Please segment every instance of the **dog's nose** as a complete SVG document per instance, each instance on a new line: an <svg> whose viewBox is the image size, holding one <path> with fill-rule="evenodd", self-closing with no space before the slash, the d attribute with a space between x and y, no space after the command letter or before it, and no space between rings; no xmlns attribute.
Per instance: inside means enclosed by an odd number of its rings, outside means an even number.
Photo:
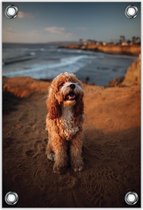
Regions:
<svg viewBox="0 0 143 210"><path fill-rule="evenodd" d="M75 89L75 84L70 84L70 88L72 89Z"/></svg>

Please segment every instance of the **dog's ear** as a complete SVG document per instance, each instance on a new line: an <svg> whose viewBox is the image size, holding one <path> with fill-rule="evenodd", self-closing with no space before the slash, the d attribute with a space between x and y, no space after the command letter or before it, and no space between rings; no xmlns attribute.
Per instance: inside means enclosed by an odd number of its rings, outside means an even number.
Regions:
<svg viewBox="0 0 143 210"><path fill-rule="evenodd" d="M81 98L79 98L76 103L74 107L74 116L77 117L82 115L84 111L84 106L83 99Z"/></svg>
<svg viewBox="0 0 143 210"><path fill-rule="evenodd" d="M53 120L54 119L59 118L61 115L61 107L57 100L52 92L53 91L50 91L47 102L48 110L48 114L49 118Z"/></svg>

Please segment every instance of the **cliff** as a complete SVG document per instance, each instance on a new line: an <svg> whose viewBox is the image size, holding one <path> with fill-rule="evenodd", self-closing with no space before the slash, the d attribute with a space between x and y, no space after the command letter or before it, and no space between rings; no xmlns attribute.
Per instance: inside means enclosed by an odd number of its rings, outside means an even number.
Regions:
<svg viewBox="0 0 143 210"><path fill-rule="evenodd" d="M139 55L141 53L141 49L140 45L135 44L129 45L125 45L125 46L118 44L108 44L108 43L104 45L103 44L89 43L85 45L84 44L74 43L76 44L71 44L63 46L60 46L60 48L73 49L89 50L99 52L101 52L113 54L120 54L135 55Z"/></svg>
<svg viewBox="0 0 143 210"><path fill-rule="evenodd" d="M108 87L114 87L121 86L119 87L128 86L133 86L135 85L140 86L141 80L141 56L139 56L131 65L127 70L126 75L122 77L116 78L109 82Z"/></svg>
<svg viewBox="0 0 143 210"><path fill-rule="evenodd" d="M124 79L122 83L122 85L129 86L136 85L140 85L141 81L141 56L139 56L136 60L128 69Z"/></svg>

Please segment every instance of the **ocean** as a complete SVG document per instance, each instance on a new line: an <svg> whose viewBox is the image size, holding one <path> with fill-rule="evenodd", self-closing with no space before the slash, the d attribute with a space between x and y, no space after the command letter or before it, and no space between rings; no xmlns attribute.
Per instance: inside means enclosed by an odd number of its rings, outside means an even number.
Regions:
<svg viewBox="0 0 143 210"><path fill-rule="evenodd" d="M99 85L106 85L112 80L116 78L124 76L127 70L127 69L136 58L135 56L106 54L104 53L90 51L74 50L58 48L59 44L55 43L53 44L3 44L3 68L2 75L8 77L15 77L28 76L37 79L41 79L48 80L52 79L60 73L65 72L71 72L77 74L78 78L89 83Z"/></svg>

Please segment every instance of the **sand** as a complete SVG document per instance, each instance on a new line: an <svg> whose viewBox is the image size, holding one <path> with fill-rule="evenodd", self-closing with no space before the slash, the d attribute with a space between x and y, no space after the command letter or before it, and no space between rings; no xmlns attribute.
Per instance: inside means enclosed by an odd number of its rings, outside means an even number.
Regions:
<svg viewBox="0 0 143 210"><path fill-rule="evenodd" d="M6 79L3 80L3 136L3 196L9 191L14 191L18 193L19 197L19 201L16 206L19 207L129 207L124 201L124 195L129 191L133 191L137 192L140 198L140 91L139 86L106 88L89 85L84 85L85 93L84 104L85 102L85 118L83 139L84 143L83 155L85 164L84 171L77 173L68 168L65 174L61 175L54 174L52 170L53 163L46 159L45 148L48 140L45 128L45 119L47 111L46 102L47 92L50 82L45 82L33 80L29 78L16 78ZM139 207L140 201L134 206ZM7 206L4 201L2 206Z"/></svg>

